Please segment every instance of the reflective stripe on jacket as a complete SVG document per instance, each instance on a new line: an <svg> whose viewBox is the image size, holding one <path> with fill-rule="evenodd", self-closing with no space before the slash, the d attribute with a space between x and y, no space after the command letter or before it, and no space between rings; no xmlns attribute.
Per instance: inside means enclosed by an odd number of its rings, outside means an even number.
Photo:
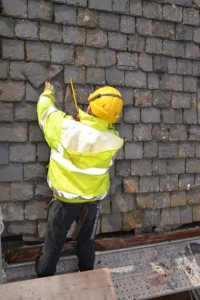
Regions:
<svg viewBox="0 0 200 300"><path fill-rule="evenodd" d="M55 102L54 94L51 90L47 90L40 96L37 107L38 119L40 127L43 130L45 138L51 150L50 160L48 168L48 183L55 197L61 201L81 203L83 202L101 200L106 196L110 186L109 175L109 168L112 164L113 159L116 153L123 145L123 140L119 137L117 132L105 121L94 116L88 114L79 109L80 122L74 120L71 116L67 115L62 111L56 108L54 104Z"/></svg>

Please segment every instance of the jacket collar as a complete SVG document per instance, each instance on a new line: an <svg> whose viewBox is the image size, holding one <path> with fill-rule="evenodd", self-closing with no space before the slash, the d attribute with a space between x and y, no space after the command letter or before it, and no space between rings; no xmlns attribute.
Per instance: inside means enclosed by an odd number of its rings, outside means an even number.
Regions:
<svg viewBox="0 0 200 300"><path fill-rule="evenodd" d="M83 111L79 108L79 114L80 122L87 125L91 127L99 130L102 131L108 130L109 127L110 129L110 124L106 121L99 118L93 115L87 114L87 113Z"/></svg>

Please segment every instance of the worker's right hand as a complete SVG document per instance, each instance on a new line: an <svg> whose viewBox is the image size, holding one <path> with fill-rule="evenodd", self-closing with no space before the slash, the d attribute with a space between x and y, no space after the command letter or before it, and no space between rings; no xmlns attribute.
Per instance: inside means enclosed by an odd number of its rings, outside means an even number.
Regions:
<svg viewBox="0 0 200 300"><path fill-rule="evenodd" d="M44 91L48 90L52 90L50 91L54 92L54 86L48 81L46 81L45 84Z"/></svg>

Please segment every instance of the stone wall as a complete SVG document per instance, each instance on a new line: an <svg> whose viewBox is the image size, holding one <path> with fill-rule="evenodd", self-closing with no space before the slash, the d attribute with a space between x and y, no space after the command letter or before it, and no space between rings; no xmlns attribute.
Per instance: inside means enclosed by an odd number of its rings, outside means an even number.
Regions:
<svg viewBox="0 0 200 300"><path fill-rule="evenodd" d="M158 230L169 230L184 224L200 221L200 105L200 89L199 85L200 67L200 0L159 0L155 1L129 0L55 0L48 1L26 0L0 0L0 7L0 178L0 201L5 223L4 236L21 235L24 240L32 240L43 239L47 214L45 207L51 198L51 193L46 183L46 166L48 161L49 151L37 123L36 112L37 99L43 88L45 79L51 80L55 87L58 107L69 113L75 112L68 80L73 79L79 104L83 109L87 103L87 95L96 88L105 84L114 86L120 90L124 98L124 106L123 117L116 126L122 136L127 138L124 148L118 155L115 164L111 171L111 184L110 195L103 203L99 232L110 232L135 230L136 233Z"/></svg>

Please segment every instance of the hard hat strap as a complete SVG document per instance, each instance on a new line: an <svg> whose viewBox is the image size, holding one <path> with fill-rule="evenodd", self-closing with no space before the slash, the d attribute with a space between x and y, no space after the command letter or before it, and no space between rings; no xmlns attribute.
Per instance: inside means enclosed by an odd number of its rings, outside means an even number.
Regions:
<svg viewBox="0 0 200 300"><path fill-rule="evenodd" d="M105 96L109 96L119 98L119 99L123 99L120 95L112 93L109 93L101 94L100 93L98 94L93 97L87 100L90 102L90 101L94 101L95 99Z"/></svg>

